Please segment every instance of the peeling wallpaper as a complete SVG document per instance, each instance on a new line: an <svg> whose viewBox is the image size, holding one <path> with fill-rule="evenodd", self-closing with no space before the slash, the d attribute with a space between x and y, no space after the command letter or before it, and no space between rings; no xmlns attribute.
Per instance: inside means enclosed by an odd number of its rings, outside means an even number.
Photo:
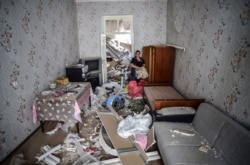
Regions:
<svg viewBox="0 0 250 165"><path fill-rule="evenodd" d="M250 67L250 0L219 0L215 1L197 0L168 0L167 18L167 43L170 43L185 47L187 52L177 50L176 55L175 76L174 83L177 89L187 97L198 97L205 98L207 102L211 103L240 123L250 129Z"/></svg>
<svg viewBox="0 0 250 165"><path fill-rule="evenodd" d="M1 95L0 104L0 161L5 157L29 135L38 127L38 124L33 124L32 119L32 112L31 107L36 94L47 88L49 83L53 81L59 76L65 75L65 65L70 64L77 61L79 57L78 48L78 38L76 18L76 7L73 0L19 0L0 0L0 78L0 82L1 86L0 91Z"/></svg>
<svg viewBox="0 0 250 165"><path fill-rule="evenodd" d="M103 16L114 15L133 15L134 21L134 49L137 50L137 49L142 50L143 45L156 44L162 44L166 43L166 24L167 4L167 0L157 0L153 1L144 1L110 2L95 2L77 3L77 16L79 39L79 52L81 57L85 57L94 56L101 57L101 35L103 32L102 20Z"/></svg>

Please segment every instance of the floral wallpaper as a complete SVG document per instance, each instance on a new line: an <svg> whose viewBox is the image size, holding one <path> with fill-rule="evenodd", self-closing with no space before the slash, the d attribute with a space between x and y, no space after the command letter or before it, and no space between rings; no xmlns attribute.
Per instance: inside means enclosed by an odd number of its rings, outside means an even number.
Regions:
<svg viewBox="0 0 250 165"><path fill-rule="evenodd" d="M218 0L214 1L198 0L168 0L167 17L167 42L173 44L185 47L187 51L176 50L176 57L175 74L174 85L187 97L199 97L204 98L227 114L244 126L250 128L250 76L250 35L249 31L250 27L250 0Z"/></svg>
<svg viewBox="0 0 250 165"><path fill-rule="evenodd" d="M12 0L8 1L0 0L0 53L1 59L0 64L1 86L0 91L2 95L0 102L0 159L2 160L39 126L32 123L32 113L31 108L35 95L47 88L49 83L54 81L57 77L65 75L65 66L75 63L81 57L100 56L102 27L102 16L107 15L121 15L126 14L134 16L134 45L135 49L141 49L144 45L165 43L166 39L166 26L167 0L148 1L94 2L79 2L75 4L74 0Z"/></svg>
<svg viewBox="0 0 250 165"><path fill-rule="evenodd" d="M65 66L76 62L79 58L78 45L78 38L76 18L76 6L73 0L0 0L0 78L0 82L1 86L0 91L1 95L0 104L0 160L4 159L8 154L35 130L40 125L32 123L32 106L33 100L37 94L47 88L49 83L54 81L57 77L65 75Z"/></svg>
<svg viewBox="0 0 250 165"><path fill-rule="evenodd" d="M158 44L162 44L166 43L166 30L167 0L150 0L146 1L121 1L113 2L115 1L99 2L77 2L77 18L79 38L79 53L82 58L92 56L101 57L101 36L103 32L103 28L102 21L103 16L116 15L133 15L134 23L134 49L137 50L137 49L142 50L142 47L146 45Z"/></svg>
<svg viewBox="0 0 250 165"><path fill-rule="evenodd" d="M0 107L0 161L4 158L40 125L33 124L31 107L36 94L47 88L49 83L53 81L59 76L65 75L65 66L75 63L79 57L100 56L101 49L102 17L106 15L134 15L134 49L142 49L142 46L169 43L185 47L187 51L176 50L176 57L174 85L187 97L200 97L204 98L250 129L249 113L250 89L248 83L250 79L249 65L250 61L249 53L250 45L250 3L246 0L219 0L215 1L195 0L153 0L141 1L77 2L75 5L74 0L0 0L0 76L1 92Z"/></svg>

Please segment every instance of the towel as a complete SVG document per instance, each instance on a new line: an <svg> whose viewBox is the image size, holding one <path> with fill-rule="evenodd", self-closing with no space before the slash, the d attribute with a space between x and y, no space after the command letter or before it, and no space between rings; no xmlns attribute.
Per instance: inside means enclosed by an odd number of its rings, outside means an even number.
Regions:
<svg viewBox="0 0 250 165"><path fill-rule="evenodd" d="M144 79L148 77L148 73L145 67L140 67L140 68L136 70L136 75L137 79Z"/></svg>

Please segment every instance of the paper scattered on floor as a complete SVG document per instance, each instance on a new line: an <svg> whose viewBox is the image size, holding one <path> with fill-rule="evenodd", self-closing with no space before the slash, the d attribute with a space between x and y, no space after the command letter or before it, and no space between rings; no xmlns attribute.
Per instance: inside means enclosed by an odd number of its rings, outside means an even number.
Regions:
<svg viewBox="0 0 250 165"><path fill-rule="evenodd" d="M51 135L55 133L58 129L62 127L62 124L61 123L57 123L56 127L52 130L47 132L46 133L46 134Z"/></svg>
<svg viewBox="0 0 250 165"><path fill-rule="evenodd" d="M50 165L63 164L74 164L72 165L85 164L105 160L115 157L106 152L102 147L99 140L99 135L102 125L95 111L100 111L100 106L103 108L101 104L108 99L108 93L109 91L104 88L109 87L115 87L114 92L115 93L119 90L120 86L117 82L114 82L105 84L101 87L97 87L96 91L91 98L92 106L91 104L91 108L88 103L84 104L81 108L83 112L83 122L80 128L79 134L72 132L72 128L76 126L71 123L65 122L64 124L58 123L53 130L46 132L47 135L52 135L56 133L60 128L66 132L67 134L64 140L60 145L53 147L46 145L41 147L42 154L41 152L39 156L37 156L38 164L46 164ZM144 113L145 107L145 103L138 105L131 106L131 101L136 102L136 104L138 100L134 100L126 93L121 93L125 100L125 107L119 111L119 115L127 117L130 115L134 115L134 119L140 115L141 119L137 120L137 124L141 127L131 134L138 133L148 133L148 127L151 123L152 119L147 118L149 114L145 115ZM147 130L142 130L142 125L147 127ZM145 148L144 141L141 148ZM143 101L143 97L139 99ZM132 111L136 109L138 112ZM139 111L139 106L141 106ZM139 143L140 140L137 139Z"/></svg>
<svg viewBox="0 0 250 165"><path fill-rule="evenodd" d="M42 161L49 165L58 165L56 164L60 163L60 159L52 154L61 149L61 144L60 144L56 146L52 148L51 148L48 146L43 147L43 150L46 152L41 155L36 157L36 158L38 161L38 162Z"/></svg>

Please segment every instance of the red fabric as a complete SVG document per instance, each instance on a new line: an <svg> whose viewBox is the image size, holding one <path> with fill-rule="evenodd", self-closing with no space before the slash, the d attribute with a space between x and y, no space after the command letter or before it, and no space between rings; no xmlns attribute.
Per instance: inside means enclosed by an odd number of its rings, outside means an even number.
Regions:
<svg viewBox="0 0 250 165"><path fill-rule="evenodd" d="M136 135L135 142L139 144L142 149L143 149L144 151L147 146L147 134L136 134L135 137Z"/></svg>
<svg viewBox="0 0 250 165"><path fill-rule="evenodd" d="M145 80L140 80L140 82L136 85L141 86L142 86L147 83Z"/></svg>
<svg viewBox="0 0 250 165"><path fill-rule="evenodd" d="M147 81L142 80L138 83L135 81L130 81L128 85L128 94L133 98L139 97L143 97L143 84L147 83L145 82Z"/></svg>

